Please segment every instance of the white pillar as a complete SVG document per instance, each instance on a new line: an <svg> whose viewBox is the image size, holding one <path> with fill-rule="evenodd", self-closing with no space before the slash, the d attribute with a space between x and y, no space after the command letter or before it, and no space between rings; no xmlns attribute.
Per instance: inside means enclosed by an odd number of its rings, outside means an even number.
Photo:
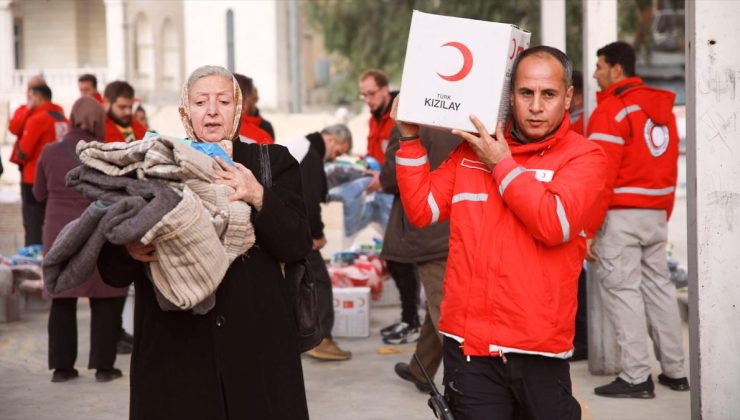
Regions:
<svg viewBox="0 0 740 420"><path fill-rule="evenodd" d="M605 45L617 40L617 0L583 0L584 33L583 38L584 108L584 117L586 122L595 106L595 93L598 89L596 82L591 76L597 60L596 51ZM619 350L616 340L616 334L613 326L604 313L601 297L601 288L599 283L594 280L593 265L589 271L588 292L588 309L589 369L592 374L613 374L620 371Z"/></svg>
<svg viewBox="0 0 740 420"><path fill-rule="evenodd" d="M15 55L14 46L13 21L13 15L11 5L13 0L0 0L0 92L8 92L12 87L12 80L15 67L14 59Z"/></svg>
<svg viewBox="0 0 740 420"><path fill-rule="evenodd" d="M737 47L740 36L740 1L687 1L686 54L687 68L687 157L688 217L690 370L692 419L740 419L740 358L737 353L740 346L740 135L738 120L740 113L740 86L736 83L740 75L740 51Z"/></svg>
<svg viewBox="0 0 740 420"><path fill-rule="evenodd" d="M556 48L567 53L566 48L566 7L565 0L541 0L541 22L542 44Z"/></svg>
<svg viewBox="0 0 740 420"><path fill-rule="evenodd" d="M127 46L126 39L126 28L124 0L104 0L106 11L106 44L107 56L108 78L109 81L117 80L126 78L126 50Z"/></svg>

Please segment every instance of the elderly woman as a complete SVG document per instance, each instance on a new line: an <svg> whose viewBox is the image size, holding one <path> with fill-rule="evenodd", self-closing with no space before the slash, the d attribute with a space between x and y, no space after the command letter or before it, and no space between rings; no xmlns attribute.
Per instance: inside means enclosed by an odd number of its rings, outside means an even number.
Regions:
<svg viewBox="0 0 740 420"><path fill-rule="evenodd" d="M77 327L76 310L78 297L89 297L91 310L91 342L88 369L96 369L96 380L101 383L121 377L121 371L113 367L116 357L116 346L121 328L121 315L128 290L107 286L96 271L90 279L74 289L53 296L48 324L49 346L49 368L54 370L51 382L64 382L78 376L78 372L74 367L77 355ZM32 190L37 200L46 202L45 218L43 229L43 251L48 251L64 226L81 215L90 203L82 194L65 186L65 174L80 164L74 151L78 142L102 140L104 136L105 113L99 103L92 98L82 97L74 103L70 116L71 129L59 142L45 146L38 163L36 181ZM49 297L45 289L44 295Z"/></svg>
<svg viewBox="0 0 740 420"><path fill-rule="evenodd" d="M270 163L272 170L272 188L263 188L254 175L260 171L260 146L238 142L241 97L238 85L230 72L220 67L206 66L195 70L186 83L181 99L180 112L189 139L218 144L233 156L235 168L219 160L223 170L218 172L218 182L233 187L236 192L228 199L245 201L252 209L251 219L256 235L256 244L231 264L216 292L215 307L201 316L189 311L163 311L158 304L152 282L146 278L145 264L158 258L153 247L131 242L125 247L106 244L97 264L104 279L111 285L122 287L134 281L136 290L134 349L132 353L130 419L307 419L308 415L294 313L287 297L290 293L281 271L280 262L293 262L303 259L312 247L302 194L299 165L282 146L270 146Z"/></svg>

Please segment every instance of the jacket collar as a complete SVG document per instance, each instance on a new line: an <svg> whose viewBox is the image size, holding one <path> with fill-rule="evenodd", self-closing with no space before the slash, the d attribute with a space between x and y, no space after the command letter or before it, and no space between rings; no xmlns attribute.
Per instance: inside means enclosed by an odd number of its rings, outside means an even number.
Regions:
<svg viewBox="0 0 740 420"><path fill-rule="evenodd" d="M631 77L613 84L604 91L596 93L597 103L599 104L607 98L612 96L616 96L622 92L625 87L632 85L641 85L644 83L640 77Z"/></svg>
<svg viewBox="0 0 740 420"><path fill-rule="evenodd" d="M557 141L566 135L570 129L570 116L567 110L560 125L556 131L544 139L537 142L523 144L513 139L511 133L513 122L512 118L508 119L504 132L504 134L510 147L512 154L523 154L540 152L543 153L555 145Z"/></svg>

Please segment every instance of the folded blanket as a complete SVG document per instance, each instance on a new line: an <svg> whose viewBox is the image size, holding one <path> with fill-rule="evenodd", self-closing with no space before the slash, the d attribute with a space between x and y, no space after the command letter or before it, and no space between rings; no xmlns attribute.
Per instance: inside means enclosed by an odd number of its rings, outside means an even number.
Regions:
<svg viewBox="0 0 740 420"><path fill-rule="evenodd" d="M68 176L68 185L80 191L91 200L98 200L98 207L119 201L121 195L133 195L146 200L153 197L140 189L130 190L130 181L156 184L171 191L178 197L178 202L162 213L160 207L143 206L130 212L142 212L135 218L119 218L120 225L104 225L102 236L117 244L138 240L154 246L158 261L148 264L148 273L155 287L160 307L165 310L180 309L193 309L195 313L205 313L215 305L214 294L231 262L238 256L247 252L255 242L254 228L251 223L251 207L242 201L229 201L227 197L235 192L231 187L213 183L218 165L211 157L193 148L185 141L172 137L157 135L142 140L126 143L79 142L77 149L81 162L88 168L72 171ZM138 229L136 238L121 242L120 238L131 232L131 224L147 229ZM86 254L94 253L96 259L103 242L93 240ZM66 276L62 282L53 279L52 287L68 287ZM97 211L92 210L89 219ZM99 223L105 219L99 215ZM90 234L98 231L84 231Z"/></svg>

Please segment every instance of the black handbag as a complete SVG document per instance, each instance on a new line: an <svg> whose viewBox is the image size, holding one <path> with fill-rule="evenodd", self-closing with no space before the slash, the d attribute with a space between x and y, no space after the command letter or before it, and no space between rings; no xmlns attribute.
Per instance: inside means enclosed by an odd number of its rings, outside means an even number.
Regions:
<svg viewBox="0 0 740 420"><path fill-rule="evenodd" d="M294 304L294 310L299 338L299 347L301 352L307 351L317 346L323 338L319 320L318 300L317 289L309 261L305 257L302 261L284 264L284 274L289 290L289 297ZM268 189L272 187L272 176L268 145L260 145L261 184Z"/></svg>

